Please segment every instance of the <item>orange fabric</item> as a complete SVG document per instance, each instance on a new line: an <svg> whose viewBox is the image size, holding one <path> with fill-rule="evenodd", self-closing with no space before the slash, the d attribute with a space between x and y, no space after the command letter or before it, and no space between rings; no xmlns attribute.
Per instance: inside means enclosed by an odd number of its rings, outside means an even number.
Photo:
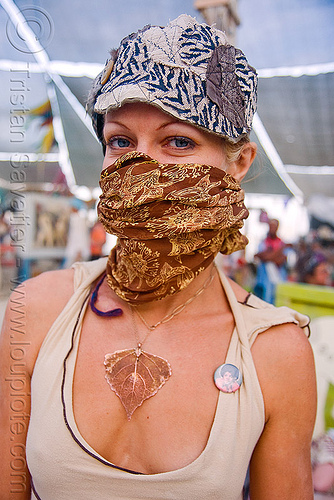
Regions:
<svg viewBox="0 0 334 500"><path fill-rule="evenodd" d="M90 248L91 252L91 256L102 256L102 250L103 246L106 242L106 235L105 230L103 226L100 222L97 222L93 227L91 231L91 243Z"/></svg>

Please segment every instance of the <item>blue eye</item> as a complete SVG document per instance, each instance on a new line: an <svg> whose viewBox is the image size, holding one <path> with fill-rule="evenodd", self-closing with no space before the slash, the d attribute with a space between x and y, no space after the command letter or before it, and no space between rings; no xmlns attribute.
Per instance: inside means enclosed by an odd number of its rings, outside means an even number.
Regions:
<svg viewBox="0 0 334 500"><path fill-rule="evenodd" d="M194 143L191 139L184 137L175 137L170 140L170 144L176 148L181 149L191 149L193 148L195 144Z"/></svg>
<svg viewBox="0 0 334 500"><path fill-rule="evenodd" d="M123 137L114 137L109 140L108 141L108 146L110 146L112 148L128 148L130 145L130 141L127 139Z"/></svg>

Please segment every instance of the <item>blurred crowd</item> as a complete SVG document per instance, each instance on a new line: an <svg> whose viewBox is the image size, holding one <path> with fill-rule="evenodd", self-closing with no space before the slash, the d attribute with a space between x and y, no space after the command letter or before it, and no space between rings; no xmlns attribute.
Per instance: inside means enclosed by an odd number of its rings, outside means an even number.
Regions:
<svg viewBox="0 0 334 500"><path fill-rule="evenodd" d="M311 230L308 235L302 238L295 244L285 242L278 236L279 230L279 220L271 219L261 214L262 221L268 228L266 237L260 244L257 252L250 262L245 256L245 252L239 252L219 259L219 264L229 276L242 286L264 300L270 303L275 303L275 292L277 284L286 281L312 285L334 287L334 229L327 225L321 225L316 229Z"/></svg>

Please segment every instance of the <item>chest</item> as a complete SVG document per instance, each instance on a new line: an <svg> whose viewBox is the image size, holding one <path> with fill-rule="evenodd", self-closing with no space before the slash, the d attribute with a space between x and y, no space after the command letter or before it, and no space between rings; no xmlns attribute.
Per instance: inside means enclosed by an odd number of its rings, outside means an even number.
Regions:
<svg viewBox="0 0 334 500"><path fill-rule="evenodd" d="M133 333L133 322L131 318L116 318L109 320L97 318L91 312L87 312L82 328L77 355L73 386L73 410L78 429L86 441L101 455L109 461L119 466L133 470L148 473L164 472L184 467L196 459L206 446L215 414L219 393L213 382L214 371L225 359L233 329L233 318L231 314L219 314L194 318L186 315L158 328L147 336L142 348L144 352L168 361L171 369L171 375L163 386L151 397L145 399L128 420L124 407L120 399L106 381L104 362L106 354L135 348L138 339L143 340L147 334L144 328L140 328L136 339ZM92 337L92 331L97 333Z"/></svg>

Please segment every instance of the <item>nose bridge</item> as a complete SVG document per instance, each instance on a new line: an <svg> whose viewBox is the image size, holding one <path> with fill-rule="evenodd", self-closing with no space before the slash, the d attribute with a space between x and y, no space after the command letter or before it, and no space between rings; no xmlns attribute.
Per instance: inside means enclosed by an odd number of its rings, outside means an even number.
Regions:
<svg viewBox="0 0 334 500"><path fill-rule="evenodd" d="M136 147L137 151L146 154L152 158L154 158L157 153L156 148L154 145L153 141L150 139L149 134L147 134L143 133L138 136Z"/></svg>

